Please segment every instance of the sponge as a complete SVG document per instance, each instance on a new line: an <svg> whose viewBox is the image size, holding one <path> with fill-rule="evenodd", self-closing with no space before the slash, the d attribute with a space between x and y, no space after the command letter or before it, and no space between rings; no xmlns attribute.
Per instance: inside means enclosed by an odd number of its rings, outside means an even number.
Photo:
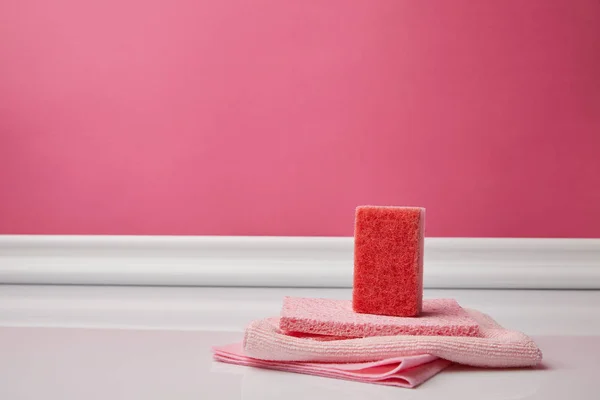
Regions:
<svg viewBox="0 0 600 400"><path fill-rule="evenodd" d="M285 297L280 320L280 329L289 332L295 332L308 334L325 335L338 338L352 338L376 336L411 335L434 336L480 336L479 324L453 299L443 299L425 300L423 306L423 314L418 318L385 316L355 313L349 300L303 298Z"/></svg>
<svg viewBox="0 0 600 400"><path fill-rule="evenodd" d="M398 207L360 206L356 209L355 224L353 306L354 311L361 313L408 317L418 316L422 307L423 283L423 257L425 209L416 207Z"/></svg>

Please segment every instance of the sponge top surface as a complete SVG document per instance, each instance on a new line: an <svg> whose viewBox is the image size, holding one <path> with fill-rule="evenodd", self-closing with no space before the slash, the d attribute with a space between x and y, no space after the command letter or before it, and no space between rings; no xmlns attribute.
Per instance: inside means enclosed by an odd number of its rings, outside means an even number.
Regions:
<svg viewBox="0 0 600 400"><path fill-rule="evenodd" d="M280 328L285 331L306 333L350 338L356 337L406 335L441 336L480 336L479 325L454 299L439 299L423 300L423 311L419 317L399 317L358 313L353 311L351 300L285 297L283 305L280 322Z"/></svg>

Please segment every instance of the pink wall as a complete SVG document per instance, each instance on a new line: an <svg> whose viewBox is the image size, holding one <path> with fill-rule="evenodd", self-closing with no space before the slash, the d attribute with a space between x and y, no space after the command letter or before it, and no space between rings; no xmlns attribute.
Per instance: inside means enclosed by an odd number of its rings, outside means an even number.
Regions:
<svg viewBox="0 0 600 400"><path fill-rule="evenodd" d="M351 235L354 208L358 204L422 205L428 208L428 236L600 237L600 2L596 0L424 1L378 0L224 0L216 1L178 0L7 0L0 3L0 233L95 234Z"/></svg>

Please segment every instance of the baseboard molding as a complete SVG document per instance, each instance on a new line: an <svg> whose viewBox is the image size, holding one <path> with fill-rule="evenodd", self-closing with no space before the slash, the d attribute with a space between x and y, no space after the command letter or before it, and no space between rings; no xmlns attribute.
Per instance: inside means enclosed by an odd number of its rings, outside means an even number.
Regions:
<svg viewBox="0 0 600 400"><path fill-rule="evenodd" d="M328 237L269 237L161 236L50 236L0 235L0 283L9 284L144 285L177 286L302 287L350 287L352 283L352 238ZM600 239L517 239L495 238L426 238L424 283L426 288L533 289L600 289Z"/></svg>

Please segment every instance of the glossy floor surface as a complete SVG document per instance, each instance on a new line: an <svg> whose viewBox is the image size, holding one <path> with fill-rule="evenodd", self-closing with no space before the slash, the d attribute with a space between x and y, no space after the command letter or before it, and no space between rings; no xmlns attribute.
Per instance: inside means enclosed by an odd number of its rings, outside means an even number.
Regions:
<svg viewBox="0 0 600 400"><path fill-rule="evenodd" d="M257 289L226 294L227 290L191 291L146 291L133 288L110 289L44 288L0 287L0 400L139 399L224 399L423 399L598 399L597 381L600 374L600 335L595 327L598 292L548 292L500 291L480 292L429 292L429 297L456 297L466 306L482 308L509 327L532 333L544 353L544 364L534 369L490 370L452 366L416 389L395 388L222 364L212 361L210 346L241 340L242 335L237 324L277 309L282 290ZM345 297L347 292L321 292L328 297ZM235 317L223 315L221 321L215 317L230 310ZM576 309L585 305L589 307L587 314ZM193 326L184 324L196 314ZM543 325L528 325L531 319ZM215 309L220 313L205 311ZM294 295L305 293L297 290Z"/></svg>
<svg viewBox="0 0 600 400"><path fill-rule="evenodd" d="M241 334L216 332L39 328L1 328L0 333L0 398L5 399L195 399L346 399L471 399L597 399L597 378L600 374L600 359L592 355L600 353L600 337L538 337L537 342L545 351L545 360L541 368L520 370L487 370L452 366L416 389L394 388L229 365L212 361L210 350L212 345L241 339Z"/></svg>

